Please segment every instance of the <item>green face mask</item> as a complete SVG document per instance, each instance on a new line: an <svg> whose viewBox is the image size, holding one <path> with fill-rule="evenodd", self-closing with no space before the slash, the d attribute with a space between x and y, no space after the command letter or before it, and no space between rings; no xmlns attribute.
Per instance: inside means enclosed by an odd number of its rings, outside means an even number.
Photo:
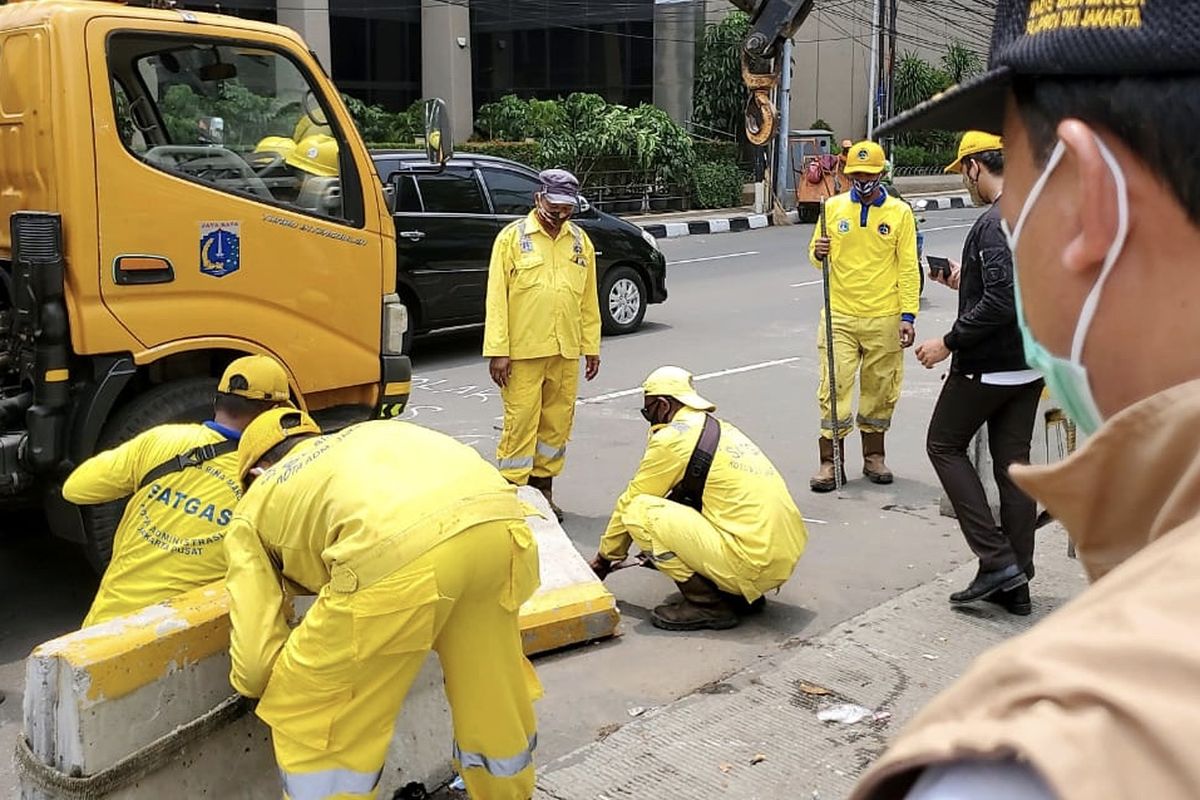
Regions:
<svg viewBox="0 0 1200 800"><path fill-rule="evenodd" d="M1102 425L1103 419L1094 398L1086 368L1082 362L1082 354L1087 335L1095 315L1103 287L1124 247L1129 229L1129 206L1126 180L1120 165L1103 141L1096 137L1096 142L1117 187L1118 219L1117 232L1104 260L1099 277L1084 302L1074 334L1069 359L1054 355L1037 340L1024 315L1016 252L1020 234L1029 214L1053 172L1065 155L1065 147L1061 141L1056 146L1043 172L1033 187L1011 232L1003 219L1002 224L1014 262L1014 283L1016 307L1026 360L1029 366L1042 373L1051 392L1069 418L1086 434L1092 434Z"/></svg>

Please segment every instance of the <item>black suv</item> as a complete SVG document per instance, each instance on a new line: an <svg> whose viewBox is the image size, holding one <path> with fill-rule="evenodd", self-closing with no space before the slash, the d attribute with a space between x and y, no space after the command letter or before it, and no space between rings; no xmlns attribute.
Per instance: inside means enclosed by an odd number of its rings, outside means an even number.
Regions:
<svg viewBox="0 0 1200 800"><path fill-rule="evenodd" d="M397 290L408 307L415 332L483 322L489 262L493 242L504 225L529 213L540 185L535 172L515 162L489 156L461 154L451 159L441 173L431 174L424 153L400 151L375 151L371 153L382 182L399 171L394 217L397 241ZM666 262L654 238L635 225L598 210L585 203L573 220L588 234L596 249L598 290L603 330L607 335L635 331L643 321L647 305L666 301Z"/></svg>

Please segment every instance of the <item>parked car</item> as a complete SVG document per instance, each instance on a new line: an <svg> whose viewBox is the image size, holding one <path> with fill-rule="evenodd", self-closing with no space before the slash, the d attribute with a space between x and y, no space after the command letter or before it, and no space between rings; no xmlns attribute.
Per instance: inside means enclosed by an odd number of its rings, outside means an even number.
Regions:
<svg viewBox="0 0 1200 800"><path fill-rule="evenodd" d="M372 151L380 179L386 186L396 172L394 216L397 246L398 291L409 308L412 327L416 332L484 322L488 266L493 242L503 226L528 214L540 185L535 171L515 162L494 157L466 154L456 155L441 172L432 173L423 153L400 151ZM593 208L585 199L574 220L588 234L596 249L598 290L603 331L607 334L629 333L641 327L648 305L666 301L666 261L653 237L633 224Z"/></svg>

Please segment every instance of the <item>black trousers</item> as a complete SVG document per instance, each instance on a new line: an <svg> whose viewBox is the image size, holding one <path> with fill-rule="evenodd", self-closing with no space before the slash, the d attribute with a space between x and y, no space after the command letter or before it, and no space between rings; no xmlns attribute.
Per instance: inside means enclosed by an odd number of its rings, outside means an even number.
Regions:
<svg viewBox="0 0 1200 800"><path fill-rule="evenodd" d="M1033 560L1035 527L1037 512L1036 502L1019 489L1009 477L1008 468L1012 463L1028 463L1038 404L1044 383L1040 381L1020 386L987 385L966 376L952 374L946 380L931 419L927 437L927 453L957 516L964 537L986 572L1016 564L1027 571ZM989 447L1000 498L1001 521L996 524L982 483L968 456L970 441L985 423L987 427Z"/></svg>

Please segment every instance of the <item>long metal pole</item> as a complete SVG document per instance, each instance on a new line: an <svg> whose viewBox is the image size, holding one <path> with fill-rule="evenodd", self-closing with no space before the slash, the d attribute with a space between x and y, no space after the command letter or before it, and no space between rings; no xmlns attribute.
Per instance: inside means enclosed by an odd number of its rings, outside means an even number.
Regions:
<svg viewBox="0 0 1200 800"><path fill-rule="evenodd" d="M874 0L872 18L870 74L867 125L867 137L871 138L877 123L876 115L878 88L879 66L879 29L880 7L881 0Z"/></svg>
<svg viewBox="0 0 1200 800"><path fill-rule="evenodd" d="M831 273L830 258L828 254L822 258L825 324L825 335L827 362L827 370L833 446L835 490L840 492L842 488L843 464L842 444L839 427L840 419L837 404L836 363L834 352L834 338L831 305ZM826 200L821 198L819 219L822 238L828 238L826 219Z"/></svg>
<svg viewBox="0 0 1200 800"><path fill-rule="evenodd" d="M786 209L787 205L785 194L791 167L791 162L788 144L788 135L790 128L790 120L793 42L790 38L784 42L779 57L781 61L781 74L779 100L779 129L777 139L777 157L776 192L781 206Z"/></svg>

